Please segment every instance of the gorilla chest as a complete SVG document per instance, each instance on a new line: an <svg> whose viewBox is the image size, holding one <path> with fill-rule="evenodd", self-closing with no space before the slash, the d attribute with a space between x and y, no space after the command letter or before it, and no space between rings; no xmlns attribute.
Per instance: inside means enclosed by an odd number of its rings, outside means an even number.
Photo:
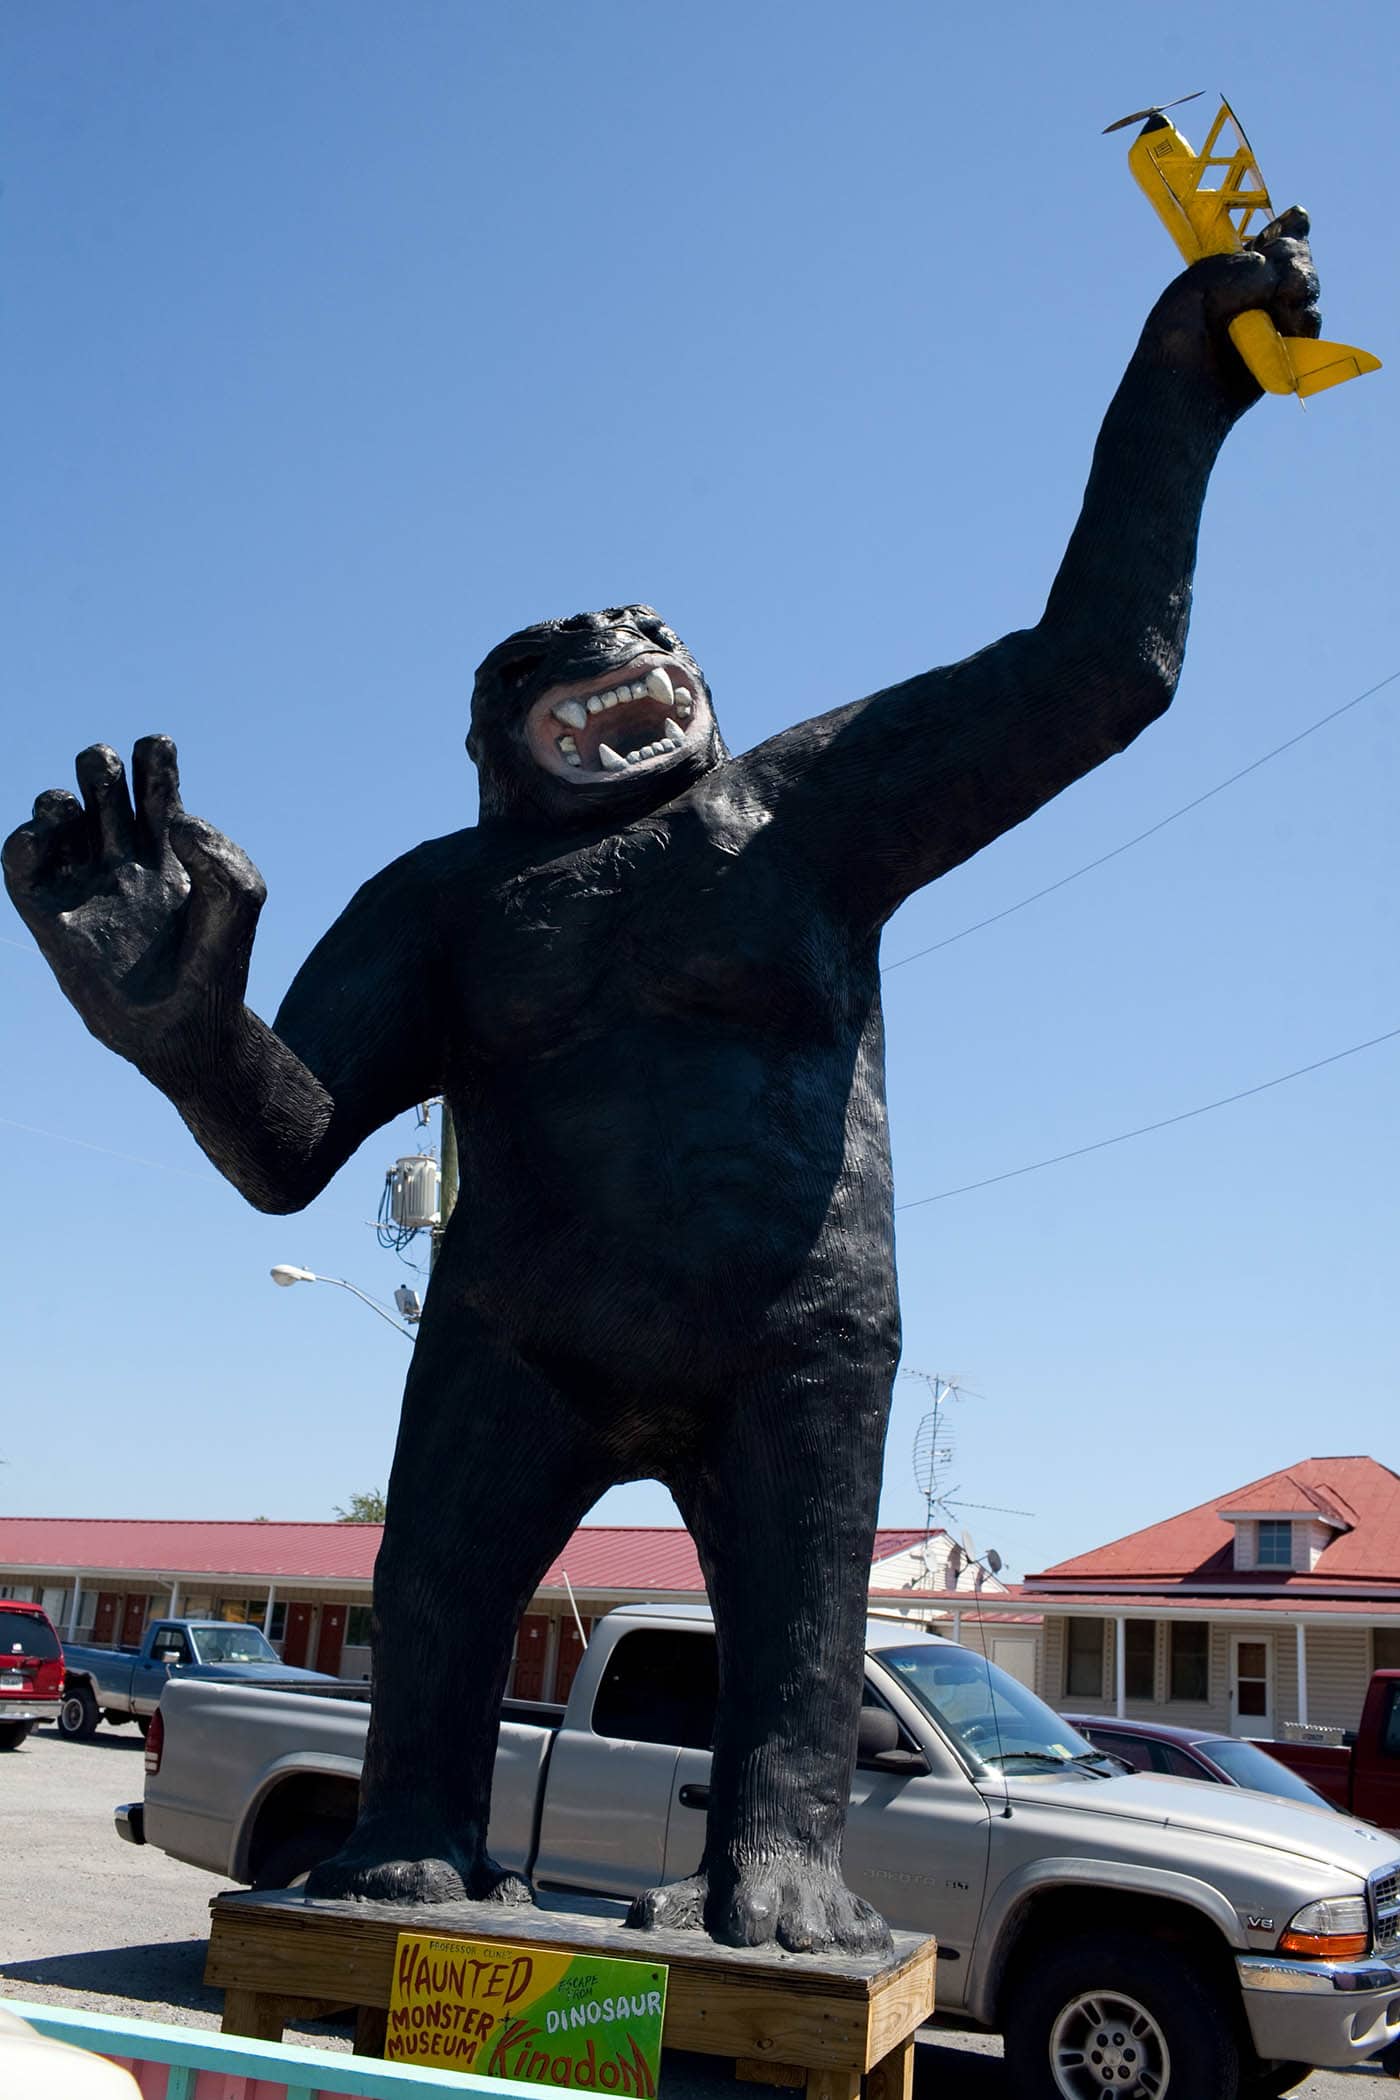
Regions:
<svg viewBox="0 0 1400 2100"><path fill-rule="evenodd" d="M778 855L737 852L711 844L680 843L663 829L628 831L491 884L462 943L457 1011L467 1019L467 1053L490 1062L550 1057L583 1041L654 1024L699 1023L795 1045L837 1041L847 1034L864 1004L854 980L864 975L841 928L819 908Z"/></svg>

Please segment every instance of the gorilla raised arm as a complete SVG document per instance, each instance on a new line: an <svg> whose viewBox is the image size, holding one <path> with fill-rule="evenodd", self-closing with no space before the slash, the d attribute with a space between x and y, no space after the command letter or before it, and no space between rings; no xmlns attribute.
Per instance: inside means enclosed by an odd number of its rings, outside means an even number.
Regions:
<svg viewBox="0 0 1400 2100"><path fill-rule="evenodd" d="M418 848L368 883L308 960L270 1029L243 1002L262 881L241 850L181 810L170 743L137 745L133 802L115 753L96 746L77 761L84 802L51 790L4 848L15 904L89 1027L167 1092L212 1160L262 1208L304 1205L373 1127L440 1088L457 1124L462 1182L414 1349L376 1574L375 1682L360 1820L348 1844L313 1875L312 1893L403 1901L529 1894L486 1851L497 1716L519 1613L580 1518L613 1482L654 1474L669 1485L696 1540L715 1612L721 1673L704 1844L698 1863L666 1839L663 1887L637 1899L633 1922L705 1926L725 1941L858 1949L885 1943L882 1919L843 1879L840 1856L861 1696L860 1656L886 1417L899 1348L878 971L879 928L903 896L974 852L1138 734L1169 703L1182 659L1200 505L1218 445L1257 392L1225 332L1234 313L1262 304L1291 335L1317 331L1305 221L1297 214L1257 252L1196 265L1155 307L1103 426L1080 519L1041 621L983 651L728 757L699 665L646 606L539 623L496 648L478 672L469 745L482 779L479 825Z"/></svg>

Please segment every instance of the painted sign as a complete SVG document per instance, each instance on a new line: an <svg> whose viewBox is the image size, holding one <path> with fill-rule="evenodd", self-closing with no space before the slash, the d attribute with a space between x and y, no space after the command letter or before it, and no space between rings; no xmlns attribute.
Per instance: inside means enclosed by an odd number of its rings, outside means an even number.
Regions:
<svg viewBox="0 0 1400 2100"><path fill-rule="evenodd" d="M405 1933L397 1941L385 2056L392 2060L438 2066L486 2076L622 2096L622 2100L656 2100L667 1977L664 1965L507 1944L493 1945Z"/></svg>

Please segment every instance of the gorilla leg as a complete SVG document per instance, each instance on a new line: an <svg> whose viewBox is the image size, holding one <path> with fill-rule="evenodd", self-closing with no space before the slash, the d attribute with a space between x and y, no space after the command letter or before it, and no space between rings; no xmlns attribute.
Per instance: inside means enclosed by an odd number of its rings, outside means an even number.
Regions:
<svg viewBox="0 0 1400 2100"><path fill-rule="evenodd" d="M596 1445L557 1391L509 1348L453 1306L448 1321L421 1331L407 1388L387 1503L385 1534L375 1570L374 1697L357 1826L342 1851L312 1873L308 1894L421 1903L493 1897L512 1902L530 1901L528 1885L490 1860L486 1840L499 1715L517 1621L549 1563L607 1482ZM450 1349L437 1338L451 1331Z"/></svg>
<svg viewBox="0 0 1400 2100"><path fill-rule="evenodd" d="M640 1926L704 1926L722 1943L750 1945L776 1940L791 1951L881 1949L890 1943L884 1920L843 1885L839 1861L861 1703L865 1621L892 1358L870 1367L839 1365L839 1380L817 1366L793 1367L735 1393L733 1411L693 1480L674 1489L697 1543L717 1620L720 1685L705 1852L698 1875L637 1900L630 1921Z"/></svg>

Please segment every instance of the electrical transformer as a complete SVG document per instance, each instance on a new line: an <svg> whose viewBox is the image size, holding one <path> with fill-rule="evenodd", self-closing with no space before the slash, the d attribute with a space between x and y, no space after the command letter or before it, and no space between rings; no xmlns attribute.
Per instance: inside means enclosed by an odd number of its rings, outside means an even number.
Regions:
<svg viewBox="0 0 1400 2100"><path fill-rule="evenodd" d="M412 1232L435 1227L440 1221L440 1169L438 1161L427 1154L399 1158L388 1177L391 1213L394 1224L403 1231Z"/></svg>

